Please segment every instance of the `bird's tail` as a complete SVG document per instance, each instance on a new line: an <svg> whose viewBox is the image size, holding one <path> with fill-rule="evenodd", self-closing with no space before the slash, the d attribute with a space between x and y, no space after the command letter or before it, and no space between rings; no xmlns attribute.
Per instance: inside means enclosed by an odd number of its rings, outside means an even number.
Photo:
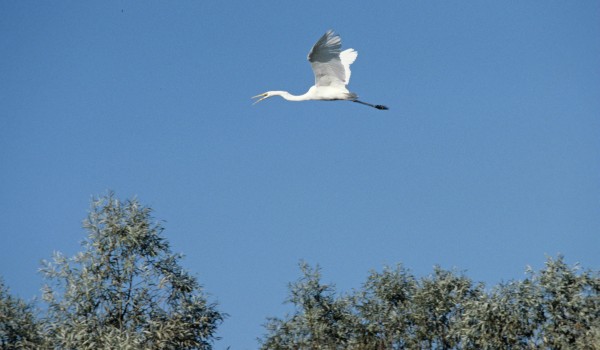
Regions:
<svg viewBox="0 0 600 350"><path fill-rule="evenodd" d="M348 92L347 95L347 99L350 100L354 100L358 99L358 95L357 94L352 92Z"/></svg>

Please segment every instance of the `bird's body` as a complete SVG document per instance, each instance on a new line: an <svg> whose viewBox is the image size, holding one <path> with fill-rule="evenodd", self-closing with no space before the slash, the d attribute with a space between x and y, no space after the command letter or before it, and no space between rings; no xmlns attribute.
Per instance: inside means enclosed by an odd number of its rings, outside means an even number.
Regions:
<svg viewBox="0 0 600 350"><path fill-rule="evenodd" d="M308 55L308 59L311 64L315 77L315 84L304 95L293 95L286 91L269 91L252 98L259 98L256 103L273 96L280 96L289 101L324 100L347 100L367 105L378 109L385 110L389 108L381 105L374 105L357 100L358 96L354 93L349 91L347 87L349 83L351 74L350 65L356 60L358 53L353 49L347 49L341 52L341 38L331 30L322 36L312 48Z"/></svg>

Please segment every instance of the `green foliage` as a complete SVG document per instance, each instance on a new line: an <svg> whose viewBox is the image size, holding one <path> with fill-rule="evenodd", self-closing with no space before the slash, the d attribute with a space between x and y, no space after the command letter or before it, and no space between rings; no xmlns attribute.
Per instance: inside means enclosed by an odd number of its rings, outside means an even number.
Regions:
<svg viewBox="0 0 600 350"><path fill-rule="evenodd" d="M93 202L91 213L83 224L89 235L82 245L84 250L69 260L57 252L52 262L45 262L42 271L50 283L45 286L43 299L48 303L48 313L46 321L46 335L53 348L70 349L209 349L217 327L225 316L217 311L214 304L208 303L196 279L181 268L179 264L180 256L172 254L168 243L161 235L163 227L152 220L150 209L142 206L135 200L120 202L112 194Z"/></svg>
<svg viewBox="0 0 600 350"><path fill-rule="evenodd" d="M454 349L460 340L460 333L455 331L456 323L461 319L464 309L464 304L481 293L480 288L474 288L470 279L464 276L460 276L451 271L444 270L436 266L433 275L421 280L413 301L415 308L414 316L416 329L416 337L421 348L428 349Z"/></svg>
<svg viewBox="0 0 600 350"><path fill-rule="evenodd" d="M267 333L262 340L262 349L453 349L600 349L600 276L592 271L579 272L578 266L571 268L560 258L547 260L546 268L537 273L530 271L527 280L500 284L487 292L482 284L475 284L464 275L436 267L430 276L418 279L400 265L394 269L386 268L381 273L372 272L361 290L350 296L336 297L334 287L320 284L318 268L313 270L305 264L301 265L303 276L298 282L290 286L290 302L296 306L295 313L283 319L271 318L266 325ZM336 317L326 317L322 315L339 315Z"/></svg>
<svg viewBox="0 0 600 350"><path fill-rule="evenodd" d="M532 278L538 286L538 303L541 307L540 317L542 337L545 346L556 349L575 348L590 340L598 340L598 333L600 329L600 274L587 271L577 275L578 267L570 268L564 263L563 258L559 256L558 260L548 259L546 263L546 268L537 275L532 274ZM600 343L596 342L594 348L600 348Z"/></svg>
<svg viewBox="0 0 600 350"><path fill-rule="evenodd" d="M336 298L334 292L334 286L322 284L319 267L313 269L303 262L300 267L303 275L296 283L290 284L290 298L286 301L295 307L296 313L285 319L271 318L266 326L272 336L267 338L263 343L264 349L346 349L351 339L352 326L355 321L354 316L349 310L351 303L347 298Z"/></svg>
<svg viewBox="0 0 600 350"><path fill-rule="evenodd" d="M321 269L301 262L301 277L289 286L289 296L286 301L294 307L290 315L267 319L265 336L261 340L261 349L362 350L407 349L577 349L600 350L600 276L598 272L568 266L561 257L547 259L545 267L537 272L529 270L526 279L501 284L489 289L460 273L435 267L429 276L418 278L401 265L378 272L371 272L362 288L348 295L338 295L334 285L321 283ZM45 262L41 270L48 282L43 297L48 305L44 319L37 319L32 305L12 296L0 278L0 349L211 349L216 330L226 316L208 301L196 279L180 266L181 256L172 253L169 245L162 235L163 227L152 218L150 209L133 200L120 202L112 193L95 201L84 226L89 235L82 245L84 250L70 259L56 252L51 262Z"/></svg>
<svg viewBox="0 0 600 350"><path fill-rule="evenodd" d="M460 320L456 331L460 334L463 348L468 349L520 349L535 348L535 336L538 325L536 321L538 305L535 299L535 294L530 283L511 282L507 284L502 284L496 287L489 293L481 293L465 302L464 307L464 312Z"/></svg>
<svg viewBox="0 0 600 350"><path fill-rule="evenodd" d="M394 269L386 267L381 273L375 272L371 273L363 287L363 291L358 292L354 299L357 312L362 320L359 325L356 343L363 349L387 349L413 347L417 347L417 343L412 336L415 332L414 307L412 301L418 288L416 279L403 266L399 265Z"/></svg>
<svg viewBox="0 0 600 350"><path fill-rule="evenodd" d="M43 343L39 323L34 314L32 305L27 303L20 299L12 296L0 277L0 349L5 350L35 348L41 347Z"/></svg>

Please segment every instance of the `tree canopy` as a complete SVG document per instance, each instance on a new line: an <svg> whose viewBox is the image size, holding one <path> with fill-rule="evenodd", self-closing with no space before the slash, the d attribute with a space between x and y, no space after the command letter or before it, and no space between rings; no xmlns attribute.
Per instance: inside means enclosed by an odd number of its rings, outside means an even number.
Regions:
<svg viewBox="0 0 600 350"><path fill-rule="evenodd" d="M473 281L463 273L435 266L430 275L417 277L401 264L370 273L360 288L349 293L339 293L333 283L323 283L320 266L313 267L303 261L300 265L301 278L289 284L289 294L285 301L293 306L290 314L266 319L264 336L259 339L261 349L361 350L432 349L583 349L600 350L600 272L567 265L562 256L546 259L545 267L539 271L527 270L526 278L489 287ZM207 297L196 278L181 266L181 256L172 252L161 224L152 217L152 210L135 200L120 201L110 193L93 201L90 212L83 226L87 233L81 252L69 258L57 252L51 261L44 261L41 270L46 281L42 298L46 305L40 308L13 296L0 277L0 350L17 349L212 349L218 328L226 317Z"/></svg>
<svg viewBox="0 0 600 350"><path fill-rule="evenodd" d="M196 279L180 266L180 256L172 253L168 242L162 235L163 227L151 217L151 209L143 206L136 200L120 201L111 194L95 201L84 225L89 237L82 243L83 251L69 260L57 252L51 262L45 262L42 271L49 283L45 286L43 298L49 304L45 324L45 334L52 347L63 349L210 349L218 325L222 322L224 315L216 310L215 304L208 301Z"/></svg>
<svg viewBox="0 0 600 350"><path fill-rule="evenodd" d="M381 272L371 272L361 289L347 295L335 293L335 285L322 283L320 269L301 264L302 275L297 282L290 284L290 295L287 300L294 308L294 312L282 318L271 317L265 326L266 333L261 340L261 349L526 349L600 349L600 277L598 272L580 270L579 266L569 267L560 256L556 259L549 258L544 269L538 272L529 271L526 280L501 284L488 290L482 283L475 283L462 273L435 267L431 275L419 279L401 265L386 268Z"/></svg>
<svg viewBox="0 0 600 350"><path fill-rule="evenodd" d="M14 349L35 348L43 344L40 323L36 320L36 316L32 305L18 298L11 295L3 280L0 277L0 349L10 350Z"/></svg>

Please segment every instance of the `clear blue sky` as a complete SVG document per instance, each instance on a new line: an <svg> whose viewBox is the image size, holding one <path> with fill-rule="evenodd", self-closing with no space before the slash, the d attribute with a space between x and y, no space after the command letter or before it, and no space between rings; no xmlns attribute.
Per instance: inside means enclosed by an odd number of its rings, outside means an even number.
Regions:
<svg viewBox="0 0 600 350"><path fill-rule="evenodd" d="M120 1L1 1L0 10L0 273L13 293L26 299L39 295L42 279L37 272L40 260L50 258L54 250L73 256L86 233L80 228L92 198L112 189L121 200L136 196L162 219L174 251L187 255L183 263L230 316L220 329L217 348L254 349L267 316L284 316L287 283L299 277L298 261L322 265L325 282L335 282L342 292L360 287L370 270L401 262L420 277L432 271L433 264L464 270L471 278L491 284L522 277L527 264L539 269L546 258L563 252L567 261L596 269L600 267L600 9L599 1L389 1L385 2L193 1ZM288 102L276 97L252 107L250 97L271 89L303 94L314 82L306 56L311 46L329 28L341 33L344 47L358 50L350 86L364 101L389 105L387 113L348 102Z"/></svg>

